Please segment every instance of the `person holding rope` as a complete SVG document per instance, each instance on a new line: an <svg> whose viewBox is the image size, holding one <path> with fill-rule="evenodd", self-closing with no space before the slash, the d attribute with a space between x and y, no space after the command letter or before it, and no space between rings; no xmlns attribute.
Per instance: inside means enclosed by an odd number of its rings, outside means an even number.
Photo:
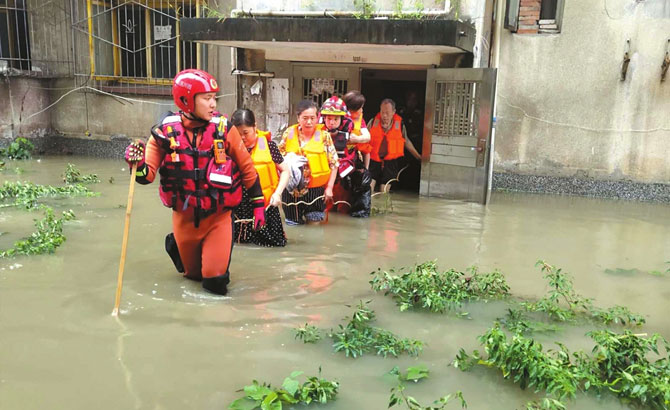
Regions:
<svg viewBox="0 0 670 410"><path fill-rule="evenodd" d="M130 165L137 162L136 181L141 184L148 184L154 181L156 174L160 175L159 196L164 205L172 209L173 234L166 236L166 249L177 267L187 279L201 280L203 288L216 294L225 295L230 281L229 267L233 245L233 230L232 209L239 204L242 196L241 185L245 187L252 204L254 219L254 229L261 229L265 223L265 207L259 178L251 158L236 128L228 126L227 119L216 112L216 94L219 90L216 80L208 72L192 69L178 72L173 81L172 92L174 102L181 111L167 116L153 128L147 145L141 142L132 143L126 148L125 159Z"/></svg>
<svg viewBox="0 0 670 410"><path fill-rule="evenodd" d="M325 220L325 202L333 200L333 188L339 164L338 156L329 133L325 129L323 125L318 123L317 110L316 104L310 100L304 100L297 103L296 110L298 123L287 128L284 132L278 147L283 156L293 154L304 159L306 163L303 167L303 176L306 184L290 191L285 190L282 197L283 207L287 225L296 225L308 222L318 223Z"/></svg>
<svg viewBox="0 0 670 410"><path fill-rule="evenodd" d="M323 122L331 136L339 159L338 175L334 189L334 202L339 212L350 213L355 217L369 217L369 205L367 215L360 206L353 209L352 202L359 204L358 198L363 190L369 190L369 180L364 184L362 173L365 172L362 159L356 148L356 144L364 144L369 142L369 135L353 134L354 122L348 115L347 107L343 100L335 95L324 102L320 111Z"/></svg>
<svg viewBox="0 0 670 410"><path fill-rule="evenodd" d="M247 190L243 188L243 194L241 204L235 211L234 236L236 243L253 243L257 245L269 247L284 247L287 241L278 207L281 203L281 195L287 185L289 177L288 168L275 142L272 141L270 132L257 130L254 112L248 109L238 109L232 115L231 122L238 131L246 147L250 154L258 174L266 208L265 216L267 225L262 229L256 231L251 228L254 207Z"/></svg>
<svg viewBox="0 0 670 410"><path fill-rule="evenodd" d="M372 177L371 189L373 193L378 181L384 186L382 191L387 192L386 184L392 179L397 179L400 169L400 165L405 149L416 159L420 161L421 157L407 136L407 132L400 116L396 114L396 104L391 98L383 99L380 105L380 112L375 116L369 129L371 137L370 144L371 145L369 170Z"/></svg>

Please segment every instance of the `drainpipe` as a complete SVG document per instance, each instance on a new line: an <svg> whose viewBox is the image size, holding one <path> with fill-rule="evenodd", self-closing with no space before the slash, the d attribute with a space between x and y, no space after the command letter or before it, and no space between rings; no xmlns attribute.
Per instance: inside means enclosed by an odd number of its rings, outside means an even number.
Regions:
<svg viewBox="0 0 670 410"><path fill-rule="evenodd" d="M498 91L499 68L500 56L500 39L502 34L502 30L504 18L505 6L506 2L503 0L496 0L494 7L494 20L495 26L493 38L493 43L491 48L493 52L493 57L489 63L489 67L498 69L496 81L496 91L494 96L493 119L493 127L491 135L491 141L489 159L490 162L488 176L488 182L486 204L490 204L490 197L492 188L493 174L493 170L495 155L495 141L497 125Z"/></svg>

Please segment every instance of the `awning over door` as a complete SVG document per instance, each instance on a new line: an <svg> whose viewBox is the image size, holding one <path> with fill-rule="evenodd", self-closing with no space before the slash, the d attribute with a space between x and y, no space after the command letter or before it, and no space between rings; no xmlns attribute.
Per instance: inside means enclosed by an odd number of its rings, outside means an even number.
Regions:
<svg viewBox="0 0 670 410"><path fill-rule="evenodd" d="M429 20L330 18L257 17L253 18L228 18L224 20L213 18L187 18L181 20L181 39L242 48L265 50L267 59L274 59L273 54L303 55L302 61L309 61L308 54L321 51L350 53L352 49L358 50L362 53L387 53L391 57L396 53L412 53L418 55L434 55L472 52L475 40L475 29L472 24L453 20Z"/></svg>

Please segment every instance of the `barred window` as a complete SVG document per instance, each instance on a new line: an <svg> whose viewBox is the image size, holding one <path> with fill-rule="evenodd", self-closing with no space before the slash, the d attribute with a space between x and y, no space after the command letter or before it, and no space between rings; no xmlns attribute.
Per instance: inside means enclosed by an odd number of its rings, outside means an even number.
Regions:
<svg viewBox="0 0 670 410"><path fill-rule="evenodd" d="M93 50L90 60L91 74L94 80L106 81L107 85L124 83L160 85L168 85L178 71L188 68L201 68L201 45L179 39L179 22L181 18L199 17L206 2L199 0L87 0L87 17L86 22L90 45Z"/></svg>
<svg viewBox="0 0 670 410"><path fill-rule="evenodd" d="M25 0L0 0L0 60L4 60L6 67L22 70L30 70L31 66L30 57L30 40Z"/></svg>

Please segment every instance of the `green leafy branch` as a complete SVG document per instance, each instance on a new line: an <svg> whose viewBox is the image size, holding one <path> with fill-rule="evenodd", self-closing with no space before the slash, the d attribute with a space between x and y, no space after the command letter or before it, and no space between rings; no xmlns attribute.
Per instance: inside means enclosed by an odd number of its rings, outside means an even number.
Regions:
<svg viewBox="0 0 670 410"><path fill-rule="evenodd" d="M368 353L373 353L386 357L390 355L396 357L402 354L416 356L423 350L423 342L414 339L402 338L385 329L375 327L370 324L375 318L375 313L367 305L369 301L365 303L361 301L356 307L351 317L344 318L348 322L344 325L339 325L337 331L331 329L328 335L333 341L334 352L344 352L345 356L356 358ZM295 338L301 340L305 343L315 343L321 339L320 329L312 325L307 324L296 329Z"/></svg>
<svg viewBox="0 0 670 410"><path fill-rule="evenodd" d="M408 396L405 392L406 387L403 382L410 381L416 382L429 377L429 371L423 364L415 367L409 367L405 373L401 373L396 365L388 374L396 376L398 380L398 385L391 389L388 408L403 404L410 410L437 410L445 408L453 398L459 398L462 408L467 408L467 404L464 399L461 391L446 395L434 401L431 406L422 406L413 396Z"/></svg>
<svg viewBox="0 0 670 410"><path fill-rule="evenodd" d="M480 274L475 267L470 268L465 272L460 272L453 269L441 272L437 268L436 261L430 261L415 265L411 268L400 268L401 273L397 276L395 268L385 272L380 269L371 273L374 278L370 281L373 291L384 291L386 295L391 294L402 312L411 308L425 309L434 312L441 313L460 309L465 302L476 300L498 299L506 297L509 293L509 288L502 273L498 271Z"/></svg>
<svg viewBox="0 0 670 410"><path fill-rule="evenodd" d="M15 242L13 248L6 250L0 251L0 258L9 258L21 255L32 255L48 253L53 253L66 239L63 233L63 223L76 218L72 210L63 212L60 218L55 217L53 210L50 208L45 208L45 218L39 220L35 220L35 225L37 229L30 237Z"/></svg>
<svg viewBox="0 0 670 410"><path fill-rule="evenodd" d="M13 206L23 207L26 209L32 209L39 208L38 200L47 197L57 198L79 196L84 196L88 197L100 195L98 193L90 191L87 187L81 184L70 185L59 187L35 184L31 182L18 182L5 181L0 188L0 207Z"/></svg>
<svg viewBox="0 0 670 410"><path fill-rule="evenodd" d="M572 354L564 345L557 343L560 349L544 351L541 344L520 334L515 334L510 341L497 323L478 339L485 349L485 358L476 350L469 354L461 348L452 364L465 372L477 364L500 369L504 378L510 378L523 389L532 387L537 391L545 391L547 397L541 401L528 403L527 409L563 409L566 400L575 398L576 393L594 390L599 394L606 391L613 392L622 400L661 409L667 409L670 399L670 361L668 355L670 345L662 336L655 334L649 338L626 331L620 335L604 329L587 333L596 343L590 356L580 351ZM646 358L652 352L661 357L653 362ZM665 354L660 356L658 344L664 345Z"/></svg>
<svg viewBox="0 0 670 410"><path fill-rule="evenodd" d="M629 308L619 305L606 309L595 306L592 299L584 297L575 292L572 277L561 269L540 260L535 264L541 268L544 278L548 281L549 291L544 297L535 302L521 302L522 308L529 312L541 312L547 315L550 319L560 322L574 321L578 316L583 316L606 325L613 324L627 325L628 324L641 325L645 323L645 319L640 315L632 313Z"/></svg>
<svg viewBox="0 0 670 410"><path fill-rule="evenodd" d="M28 139L21 137L17 137L14 141L10 143L8 147L0 149L0 158L6 157L10 159L19 160L24 160L32 158L32 152L34 149L34 145Z"/></svg>
<svg viewBox="0 0 670 410"><path fill-rule="evenodd" d="M270 384L263 383L253 380L252 384L246 386L240 391L244 391L245 396L234 401L229 405L229 409L236 410L245 410L262 409L281 410L284 405L320 403L324 404L335 400L338 393L339 383L335 381L331 381L321 378L321 368L319 368L319 375L308 377L306 381L301 384L297 378L305 372L299 371L295 371L285 378L282 384L281 388L274 389Z"/></svg>
<svg viewBox="0 0 670 410"><path fill-rule="evenodd" d="M79 169L74 164L68 163L66 169L65 173L63 177L64 182L68 184L85 183L98 183L101 181L96 174L89 174L83 175Z"/></svg>

